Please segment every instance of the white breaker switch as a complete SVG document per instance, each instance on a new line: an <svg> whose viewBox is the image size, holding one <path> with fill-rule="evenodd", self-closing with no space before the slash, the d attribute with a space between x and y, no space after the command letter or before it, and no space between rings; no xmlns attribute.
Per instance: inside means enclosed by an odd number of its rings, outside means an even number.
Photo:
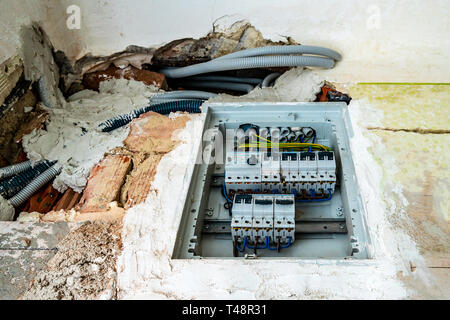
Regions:
<svg viewBox="0 0 450 320"><path fill-rule="evenodd" d="M261 171L260 154L256 152L229 152L227 155L225 164L227 173L225 179L227 186L227 190L244 191L260 190L261 186Z"/></svg>
<svg viewBox="0 0 450 320"><path fill-rule="evenodd" d="M227 190L237 192L276 192L284 194L297 192L295 193L306 192L308 196L312 190L317 194L323 194L328 195L328 190L334 193L336 182L336 165L334 152L330 151L313 151L309 152L284 152L271 154L269 153L247 152L228 152L225 168L225 179Z"/></svg>
<svg viewBox="0 0 450 320"><path fill-rule="evenodd" d="M279 238L281 244L287 244L292 243L295 239L295 202L294 195L290 194L283 195L279 194L275 195L259 194L239 194L234 197L231 225L232 238L242 242L246 237L249 243L261 245L265 244L267 236L271 243L277 243Z"/></svg>

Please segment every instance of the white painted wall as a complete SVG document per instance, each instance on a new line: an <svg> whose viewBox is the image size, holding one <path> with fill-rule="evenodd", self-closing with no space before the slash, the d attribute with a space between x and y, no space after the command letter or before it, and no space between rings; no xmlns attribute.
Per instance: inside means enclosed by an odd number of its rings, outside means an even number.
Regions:
<svg viewBox="0 0 450 320"><path fill-rule="evenodd" d="M75 33L67 29L66 24L66 19L65 8L61 2L53 0L0 0L0 63L15 55L19 54L21 46L20 31L22 26L30 25L33 21L39 23L47 33L51 39L54 46L58 49L67 50L68 56L75 56L84 49L78 47L85 43L80 39L81 33ZM68 39L73 44L68 46Z"/></svg>
<svg viewBox="0 0 450 320"><path fill-rule="evenodd" d="M375 0L371 1L353 0L340 1L334 0L315 1L301 0L253 0L249 1L235 0L173 0L169 1L151 0L64 0L58 1L16 0L0 0L0 21L13 18L17 15L37 17L43 20L56 48L68 49L70 56L80 56L87 52L104 55L119 51L131 44L144 46L159 45L181 37L201 37L211 30L213 22L220 17L228 15L228 21L246 19L256 26L266 37L274 39L289 35L300 43L325 46L340 51L344 58L330 73L329 77L341 82L370 81L379 82L450 82L450 2L446 0ZM65 27L66 7L75 4L81 8L81 30L69 30ZM34 7L21 11L22 2L40 4L38 10ZM3 11L5 3L13 6L14 10ZM43 9L42 4L53 8L48 11ZM4 52L0 51L2 59Z"/></svg>

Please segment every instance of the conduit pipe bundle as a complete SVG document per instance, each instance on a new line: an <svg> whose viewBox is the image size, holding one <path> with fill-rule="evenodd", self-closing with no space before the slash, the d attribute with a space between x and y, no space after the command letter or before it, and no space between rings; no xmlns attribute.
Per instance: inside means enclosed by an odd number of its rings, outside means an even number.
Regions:
<svg viewBox="0 0 450 320"><path fill-rule="evenodd" d="M208 73L233 70L274 67L289 67L308 66L326 68L332 68L337 60L338 62L342 56L337 52L333 50L321 47L298 45L290 46L270 46L244 50L220 57L207 62L179 68L164 68L159 71L169 78L183 78Z"/></svg>

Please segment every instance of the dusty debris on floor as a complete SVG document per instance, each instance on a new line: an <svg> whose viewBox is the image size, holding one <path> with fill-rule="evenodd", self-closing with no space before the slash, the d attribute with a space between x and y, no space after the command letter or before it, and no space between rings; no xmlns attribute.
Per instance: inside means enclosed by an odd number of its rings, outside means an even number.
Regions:
<svg viewBox="0 0 450 320"><path fill-rule="evenodd" d="M39 271L44 269L47 263L57 252L57 244L72 230L78 226L75 224L70 224L63 222L49 224L45 223L37 224L19 224L15 222L2 222L0 225L0 299L16 299L22 295L28 287L29 283L36 275Z"/></svg>
<svg viewBox="0 0 450 320"><path fill-rule="evenodd" d="M121 250L121 234L122 226L120 222L114 223L88 222L83 224L71 232L57 244L56 253L48 262L45 268L37 272L29 287L21 297L21 299L116 299L116 259Z"/></svg>

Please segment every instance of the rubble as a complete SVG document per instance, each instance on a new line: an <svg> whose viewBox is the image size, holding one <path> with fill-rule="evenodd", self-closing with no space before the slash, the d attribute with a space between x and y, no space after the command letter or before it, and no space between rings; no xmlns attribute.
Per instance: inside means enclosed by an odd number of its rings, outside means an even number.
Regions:
<svg viewBox="0 0 450 320"><path fill-rule="evenodd" d="M154 53L151 65L159 67L166 66L179 67L204 62L240 50L264 46L273 45L298 44L294 42L274 42L270 40L266 40L260 32L248 22L240 21L233 24L229 30L223 32L214 30L206 36L199 39L186 38L175 40L157 49Z"/></svg>
<svg viewBox="0 0 450 320"><path fill-rule="evenodd" d="M116 298L116 258L122 248L121 233L122 226L121 222L111 223L98 222L83 224L75 230L69 233L57 246L58 251L49 261L46 268L38 272L27 290L20 299L24 300L35 299L111 299Z"/></svg>

